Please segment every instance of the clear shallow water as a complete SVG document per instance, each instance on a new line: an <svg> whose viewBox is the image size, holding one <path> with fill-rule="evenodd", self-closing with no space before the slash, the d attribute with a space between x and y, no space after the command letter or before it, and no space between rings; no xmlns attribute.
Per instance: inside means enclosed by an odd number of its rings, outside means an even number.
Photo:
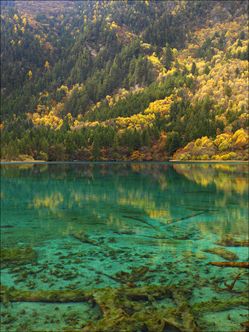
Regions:
<svg viewBox="0 0 249 332"><path fill-rule="evenodd" d="M246 240L248 235L248 167L244 164L165 164L160 163L108 164L87 164L30 165L6 165L1 167L1 247L7 251L11 248L24 249L30 248L36 257L25 261L6 260L2 267L1 284L8 288L13 287L21 291L86 290L127 287L132 289L153 285L175 287L184 294L185 299L192 309L199 303L210 301L210 308L200 312L194 308L193 317L200 331L216 332L244 330L242 325L247 319L247 306L243 304L229 305L231 298L242 298L248 288L248 275L244 269L215 267L207 264L212 261L248 261L248 247L221 245L221 241L229 236L237 241ZM97 321L103 318L103 310L97 305L93 306L88 303L60 303L20 301L10 304L5 295L1 311L2 331L62 331L73 326L76 330L82 328L90 321ZM140 302L140 310L158 310L176 305L170 299L164 299ZM242 273L232 290L224 290L240 272ZM224 250L218 254L206 251L215 248ZM217 300L223 303L222 310L217 310ZM139 328L134 329L127 327L127 331L143 331ZM184 326L181 331L188 331Z"/></svg>

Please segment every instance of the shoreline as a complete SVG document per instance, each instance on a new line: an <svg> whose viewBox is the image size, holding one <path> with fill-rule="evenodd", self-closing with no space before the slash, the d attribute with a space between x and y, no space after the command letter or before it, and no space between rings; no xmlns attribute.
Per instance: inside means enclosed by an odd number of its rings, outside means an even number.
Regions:
<svg viewBox="0 0 249 332"><path fill-rule="evenodd" d="M118 163L168 163L172 164L179 163L183 164L194 163L213 163L211 164L219 163L226 164L232 163L249 164L249 160L185 160L187 161L181 160L169 160L161 161L153 160L149 161L129 160L123 160L95 161L87 161L89 160L81 161L47 161L39 160L15 161L11 160L13 161L0 161L0 165L31 164L88 164L86 163L92 164L97 163L99 164Z"/></svg>
<svg viewBox="0 0 249 332"><path fill-rule="evenodd" d="M170 162L175 163L180 163L178 162L183 163L249 163L249 160L185 160L187 161L181 160L169 160Z"/></svg>

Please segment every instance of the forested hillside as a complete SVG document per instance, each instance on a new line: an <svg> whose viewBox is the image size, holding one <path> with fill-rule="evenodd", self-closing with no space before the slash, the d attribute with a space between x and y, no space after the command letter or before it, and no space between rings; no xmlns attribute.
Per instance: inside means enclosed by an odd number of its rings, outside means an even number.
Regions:
<svg viewBox="0 0 249 332"><path fill-rule="evenodd" d="M249 1L76 1L1 1L1 8L1 159L6 160L20 160L31 158L42 160L165 160L173 157L181 160L202 159L227 160L248 159L248 20L247 12Z"/></svg>

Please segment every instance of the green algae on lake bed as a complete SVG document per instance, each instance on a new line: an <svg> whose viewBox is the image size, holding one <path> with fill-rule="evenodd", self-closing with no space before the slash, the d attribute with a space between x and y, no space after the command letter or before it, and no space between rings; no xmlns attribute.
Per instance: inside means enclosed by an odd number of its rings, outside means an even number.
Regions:
<svg viewBox="0 0 249 332"><path fill-rule="evenodd" d="M33 249L29 247L27 248L15 248L10 247L12 248L1 248L0 257L1 268L10 266L11 265L17 265L26 263L35 260L37 255Z"/></svg>
<svg viewBox="0 0 249 332"><path fill-rule="evenodd" d="M100 164L38 165L25 169L14 166L2 166L1 207L1 241L2 248L1 261L2 266L1 283L1 321L2 331L141 331L183 331L224 332L241 331L246 331L248 272L244 269L208 265L214 261L239 263L248 261L248 240L247 235L248 217L248 170L246 165L198 164L170 164L166 163Z"/></svg>

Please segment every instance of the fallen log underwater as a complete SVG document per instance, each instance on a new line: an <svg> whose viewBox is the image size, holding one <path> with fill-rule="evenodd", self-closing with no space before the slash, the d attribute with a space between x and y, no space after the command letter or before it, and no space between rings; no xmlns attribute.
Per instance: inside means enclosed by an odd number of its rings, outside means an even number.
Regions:
<svg viewBox="0 0 249 332"><path fill-rule="evenodd" d="M207 264L220 267L226 267L243 268L249 268L249 262L210 262Z"/></svg>
<svg viewBox="0 0 249 332"><path fill-rule="evenodd" d="M157 230L157 227L153 226L155 225L152 225L146 221L140 218L126 215L121 216L126 219L128 219L132 220L137 221L146 225L150 228L152 228L156 230Z"/></svg>
<svg viewBox="0 0 249 332"><path fill-rule="evenodd" d="M185 216L178 218L176 218L168 220L166 224L165 225L165 226L170 224L175 223L180 221L189 219L200 215L204 214L208 212L210 212L210 210L204 210L197 213L194 213L190 215Z"/></svg>
<svg viewBox="0 0 249 332"><path fill-rule="evenodd" d="M55 303L87 302L99 306L102 313L101 317L93 322L89 322L82 328L82 332L109 332L126 331L128 326L133 331L155 331L159 332L170 331L185 332L189 331L194 332L200 332L198 325L198 319L204 312L214 312L228 310L242 306L247 306L248 302L247 296L243 295L221 300L214 299L189 306L188 296L185 292L174 286L152 285L148 286L131 288L127 287L86 290L48 290L26 291L1 286L0 291L0 301L6 304L13 302L32 302ZM166 308L155 307L156 302L164 299L172 300L175 306ZM147 308L149 303L150 309ZM143 306L146 302L146 307Z"/></svg>

